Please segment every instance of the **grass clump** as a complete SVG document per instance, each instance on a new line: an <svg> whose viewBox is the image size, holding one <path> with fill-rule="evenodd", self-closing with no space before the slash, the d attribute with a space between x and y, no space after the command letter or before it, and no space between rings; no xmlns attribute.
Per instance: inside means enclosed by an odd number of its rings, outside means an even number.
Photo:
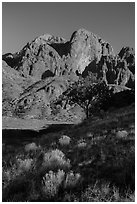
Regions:
<svg viewBox="0 0 137 204"><path fill-rule="evenodd" d="M79 201L84 202L124 202L126 200L128 202L134 202L135 200L134 193L131 192L129 193L126 192L124 196L120 193L119 188L113 185L113 186L108 183L104 182L100 184L100 182L98 181L93 185L95 186L88 186L84 192L83 192Z"/></svg>

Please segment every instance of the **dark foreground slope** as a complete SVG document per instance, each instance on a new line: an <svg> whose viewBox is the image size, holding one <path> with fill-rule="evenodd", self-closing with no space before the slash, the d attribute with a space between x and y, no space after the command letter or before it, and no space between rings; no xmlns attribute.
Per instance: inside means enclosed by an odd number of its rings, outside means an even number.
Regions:
<svg viewBox="0 0 137 204"><path fill-rule="evenodd" d="M122 108L118 111L114 109L105 113L105 115L87 120L78 125L64 126L64 130L59 126L52 126L47 129L37 132L37 138L31 134L31 139L28 137L25 141L20 138L20 145L15 148L14 143L10 144L6 141L3 147L3 201L67 201L100 202L104 201L113 202L123 201L134 202L135 178L135 148L134 144L135 138L135 116L134 103L133 105ZM28 144L31 140L34 143Z"/></svg>

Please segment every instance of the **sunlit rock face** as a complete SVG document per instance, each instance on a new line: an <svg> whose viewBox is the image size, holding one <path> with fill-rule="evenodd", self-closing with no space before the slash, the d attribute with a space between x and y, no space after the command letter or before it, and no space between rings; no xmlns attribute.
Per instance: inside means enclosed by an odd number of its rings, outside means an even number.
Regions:
<svg viewBox="0 0 137 204"><path fill-rule="evenodd" d="M5 60L10 66L19 71L20 75L26 77L29 75L33 77L40 81L46 71L50 71L53 75L58 75L59 77L61 70L61 65L62 61L61 58L54 48L52 48L51 44L55 44L61 43L62 45L65 41L65 39L57 37L47 34L44 35L39 37L35 39L31 42L26 45L21 51L12 55L13 54L8 54L3 55L3 60ZM46 78L46 73L45 76Z"/></svg>
<svg viewBox="0 0 137 204"><path fill-rule="evenodd" d="M78 70L79 73L82 74L87 66L91 63L91 62L96 61L97 64L100 60L102 56L114 56L113 49L110 44L104 41L96 35L84 29L79 29L79 30L73 33L71 38L70 41L71 46L70 50L70 54L72 66L74 71Z"/></svg>

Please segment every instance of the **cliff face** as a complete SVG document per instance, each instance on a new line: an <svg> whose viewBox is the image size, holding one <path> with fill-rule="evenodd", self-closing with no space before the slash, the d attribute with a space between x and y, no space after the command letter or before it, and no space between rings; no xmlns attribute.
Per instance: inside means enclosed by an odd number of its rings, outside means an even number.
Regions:
<svg viewBox="0 0 137 204"><path fill-rule="evenodd" d="M71 65L73 70L78 70L79 73L82 74L87 66L94 61L96 61L97 64L100 61L102 56L114 56L113 50L110 44L104 41L100 38L92 33L83 29L81 29L76 32L74 32L71 38L70 43L71 43L70 56L72 64Z"/></svg>
<svg viewBox="0 0 137 204"><path fill-rule="evenodd" d="M68 88L69 84L77 80L81 76L85 77L90 72L97 73L98 77L104 79L107 84L113 84L130 87L131 89L134 85L134 79L135 57L133 49L126 47L121 50L117 56L114 55L112 46L103 40L98 36L84 29L80 29L73 33L69 41L67 41L63 38L57 37L47 34L41 36L28 43L20 52L12 54L13 53L8 53L2 56L4 61L3 66L3 101L9 104L9 101L14 103L13 113L16 108L17 113L20 110L25 113L37 116L43 114L44 110L48 110L43 115L50 114L48 104Z"/></svg>

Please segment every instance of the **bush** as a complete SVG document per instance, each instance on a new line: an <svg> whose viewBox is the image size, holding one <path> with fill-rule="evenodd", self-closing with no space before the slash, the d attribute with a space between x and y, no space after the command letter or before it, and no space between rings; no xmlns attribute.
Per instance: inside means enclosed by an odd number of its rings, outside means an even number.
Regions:
<svg viewBox="0 0 137 204"><path fill-rule="evenodd" d="M135 200L134 193L132 192L124 192L122 195L119 190L119 189L114 186L110 185L109 183L105 183L99 184L99 182L95 182L97 183L93 186L90 186L82 193L80 201L83 202L134 202Z"/></svg>
<svg viewBox="0 0 137 204"><path fill-rule="evenodd" d="M42 193L43 197L51 197L49 198L56 196L58 192L59 188L62 183L63 179L64 181L65 172L62 170L58 170L58 172L56 173L52 172L54 171L49 171L49 173L46 173L42 180Z"/></svg>
<svg viewBox="0 0 137 204"><path fill-rule="evenodd" d="M81 176L80 175L79 173L74 174L72 170L71 172L67 173L66 179L64 183L64 188L73 188L77 186L80 181Z"/></svg>
<svg viewBox="0 0 137 204"><path fill-rule="evenodd" d="M3 169L2 179L3 181L3 188L4 188L10 184L10 182L11 182L18 176L23 172L16 167L18 166L14 164L11 168Z"/></svg>
<svg viewBox="0 0 137 204"><path fill-rule="evenodd" d="M121 130L123 131L118 131L116 134L117 137L120 138L126 138L128 136L128 132L125 130Z"/></svg>
<svg viewBox="0 0 137 204"><path fill-rule="evenodd" d="M31 170L31 169L33 165L33 159L29 159L29 158L24 160L18 159L18 167L20 171L27 171Z"/></svg>
<svg viewBox="0 0 137 204"><path fill-rule="evenodd" d="M27 152L32 151L36 151L38 149L37 145L33 142L34 143L30 143L26 145L25 146L25 151Z"/></svg>
<svg viewBox="0 0 137 204"><path fill-rule="evenodd" d="M44 154L43 162L42 166L43 164L43 167L45 167L51 170L62 169L64 169L65 170L70 168L70 161L68 158L66 161L64 153L61 151L57 149L56 150L52 150Z"/></svg>
<svg viewBox="0 0 137 204"><path fill-rule="evenodd" d="M79 149L80 148L84 148L88 145L87 144L84 140L79 140L77 145Z"/></svg>
<svg viewBox="0 0 137 204"><path fill-rule="evenodd" d="M65 145L69 145L70 143L70 139L71 141L70 137L69 137L65 135L63 135L59 140L60 145L63 145L61 146Z"/></svg>

